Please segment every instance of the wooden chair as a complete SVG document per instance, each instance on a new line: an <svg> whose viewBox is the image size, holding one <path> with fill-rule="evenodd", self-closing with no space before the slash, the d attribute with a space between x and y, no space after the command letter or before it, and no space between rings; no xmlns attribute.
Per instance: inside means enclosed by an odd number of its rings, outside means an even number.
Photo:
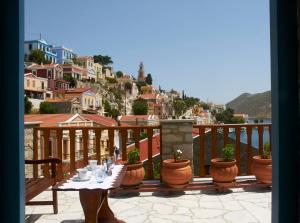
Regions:
<svg viewBox="0 0 300 223"><path fill-rule="evenodd" d="M25 164L30 164L34 165L43 164L47 164L51 163L51 177L38 177L28 178L25 180L26 186L26 198L25 196L26 205L53 205L53 210L56 215L58 211L57 204L57 191L52 191L52 201L31 201L31 198L32 199L50 187L54 186L57 182L56 173L56 164L62 163L61 162L61 160L56 158L48 158L50 159L34 160L25 160Z"/></svg>

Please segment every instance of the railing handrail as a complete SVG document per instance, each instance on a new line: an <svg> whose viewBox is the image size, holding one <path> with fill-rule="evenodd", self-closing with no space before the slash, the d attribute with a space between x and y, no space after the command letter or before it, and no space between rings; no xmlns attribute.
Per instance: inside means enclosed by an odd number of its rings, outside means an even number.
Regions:
<svg viewBox="0 0 300 223"><path fill-rule="evenodd" d="M250 126L248 127L264 126L270 126L273 124L271 123L246 123L242 124L203 124L193 125L194 128L204 127L208 128L213 127L245 127Z"/></svg>
<svg viewBox="0 0 300 223"><path fill-rule="evenodd" d="M138 129L159 129L162 127L159 125L148 126L150 125L146 126L107 126L103 127L93 126L64 126L46 127L34 127L34 129L39 130L58 130L56 129L65 130L81 130L85 129L92 130L119 130Z"/></svg>

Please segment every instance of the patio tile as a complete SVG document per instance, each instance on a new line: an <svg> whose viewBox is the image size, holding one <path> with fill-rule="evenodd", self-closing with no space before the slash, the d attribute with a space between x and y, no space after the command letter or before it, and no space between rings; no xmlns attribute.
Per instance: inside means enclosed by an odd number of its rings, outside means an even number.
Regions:
<svg viewBox="0 0 300 223"><path fill-rule="evenodd" d="M242 189L233 189L232 193L222 194L213 191L188 191L180 194L172 194L167 196L157 193L139 193L134 195L126 194L121 194L115 197L109 197L109 203L111 208L118 218L123 220L128 223L174 223L178 222L183 223L193 222L206 223L226 223L224 222L239 223L247 222L267 223L271 223L271 192L267 190L251 191L246 191ZM26 223L82 223L84 218L83 212L80 204L78 192L58 192L58 203L59 213L55 215L51 206L26 206L25 210L26 216ZM39 196L40 200L46 200L51 199L51 191L46 191Z"/></svg>
<svg viewBox="0 0 300 223"><path fill-rule="evenodd" d="M233 223L255 223L259 222L256 218L254 218L251 214L244 210L240 210L242 211L233 211L228 213L224 215L224 219L228 222ZM262 223L268 223L266 222L260 222Z"/></svg>

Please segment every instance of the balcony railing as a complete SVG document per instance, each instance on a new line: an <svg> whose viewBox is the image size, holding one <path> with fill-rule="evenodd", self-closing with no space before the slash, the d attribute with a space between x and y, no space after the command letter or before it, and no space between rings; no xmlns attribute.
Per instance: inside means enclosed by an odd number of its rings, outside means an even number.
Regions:
<svg viewBox="0 0 300 223"><path fill-rule="evenodd" d="M140 135L142 130L147 132L148 139L152 139L155 132L160 132L160 126L126 127L97 127L75 126L73 127L42 127L34 128L33 133L33 159L47 158L52 157L62 159L67 166L67 168L63 168L63 164L59 165L58 170L59 176L61 179L66 172L73 172L79 167L87 165L89 159L97 159L100 163L102 157L106 154L112 156L114 155L115 137L119 137L122 157L123 162L127 160L127 152L132 146L127 146L128 137L128 133L131 132L133 136L131 137L136 147L140 148ZM148 161L147 176L148 179L153 179L152 140L147 140L147 157ZM45 165L43 168L43 174L48 177L49 174L49 166ZM105 146L101 145L101 140L104 134L107 139L107 145ZM33 174L35 177L39 175L39 170L36 165L33 170ZM77 140L82 137L82 142ZM95 153L91 155L91 151L95 151ZM93 150L88 146L92 145Z"/></svg>
<svg viewBox="0 0 300 223"><path fill-rule="evenodd" d="M253 129L256 128L258 133L258 149L257 153L262 155L264 146L263 135L265 130L268 130L269 135L270 151L272 147L271 142L271 136L272 124L219 124L217 125L194 125L193 127L198 129L199 133L200 140L199 147L199 177L206 177L205 162L205 135L207 132L211 132L210 152L211 156L210 159L220 156L218 153L217 138L218 132L223 134L223 146L229 143L229 129L234 130L235 134L235 158L237 162L237 166L239 171L237 175L251 175L251 166L253 154L252 135ZM241 172L241 140L240 136L242 130L246 131L247 139L246 148L247 160L245 164L246 166L246 172Z"/></svg>
<svg viewBox="0 0 300 223"><path fill-rule="evenodd" d="M114 156L115 137L119 137L121 153L121 160L127 161L127 153L132 147L139 147L146 142L147 146L143 146L144 151L147 160L146 177L151 180L155 178L154 173L154 155L159 158L155 160L161 164L162 160L162 143L161 126L138 126L122 127L95 127L75 126L73 127L42 127L34 128L33 135L33 159L55 157L63 160L63 164L58 167L59 176L62 178L66 172L74 172L77 168L87 165L89 159L96 159L100 162L105 153L111 156ZM230 141L234 140L235 149L235 156L240 175L251 175L251 165L253 153L252 136L253 129L256 128L258 133L258 148L257 153L262 154L263 150L263 135L265 130L269 131L269 142L271 142L271 124L222 124L218 125L194 125L193 128L196 129L199 136L199 147L193 150L199 150L199 157L193 157L199 160L196 167L199 171L199 177L207 177L205 160L217 157L220 152L220 144L218 141L221 133L223 138L222 142L224 146ZM240 135L241 131L246 131L247 137L246 150L242 152L246 154L246 159L241 159L241 151ZM141 140L141 132L147 132L147 142ZM44 175L49 175L49 166L46 164L43 168ZM234 130L236 138L234 139L229 138L229 130ZM40 172L37 166L33 170L33 175L37 177ZM207 142L206 136L209 132L211 135L211 140ZM159 154L153 154L154 146L159 150ZM241 164L246 165L246 171L242 171ZM210 151L209 156L206 152L205 147L209 147ZM103 145L103 136L107 141L107 145ZM160 142L154 141L159 134ZM79 135L82 140L78 141ZM128 142L135 144L128 145ZM65 164L67 168L63 167Z"/></svg>

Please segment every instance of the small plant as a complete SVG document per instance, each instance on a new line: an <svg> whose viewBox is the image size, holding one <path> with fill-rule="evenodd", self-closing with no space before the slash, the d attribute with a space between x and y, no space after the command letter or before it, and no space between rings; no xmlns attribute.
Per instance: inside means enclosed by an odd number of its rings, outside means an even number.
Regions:
<svg viewBox="0 0 300 223"><path fill-rule="evenodd" d="M223 157L224 161L231 161L233 160L234 150L233 145L231 144L227 144L222 150Z"/></svg>
<svg viewBox="0 0 300 223"><path fill-rule="evenodd" d="M173 149L173 155L175 162L177 162L182 159L183 155L183 149L175 149L177 150Z"/></svg>
<svg viewBox="0 0 300 223"><path fill-rule="evenodd" d="M263 154L261 156L262 159L270 159L271 158L270 145L269 143L265 143L264 145Z"/></svg>
<svg viewBox="0 0 300 223"><path fill-rule="evenodd" d="M134 148L136 149L130 151L129 153L128 151L128 163L131 164L135 164L139 161L140 157L140 153L138 148Z"/></svg>

